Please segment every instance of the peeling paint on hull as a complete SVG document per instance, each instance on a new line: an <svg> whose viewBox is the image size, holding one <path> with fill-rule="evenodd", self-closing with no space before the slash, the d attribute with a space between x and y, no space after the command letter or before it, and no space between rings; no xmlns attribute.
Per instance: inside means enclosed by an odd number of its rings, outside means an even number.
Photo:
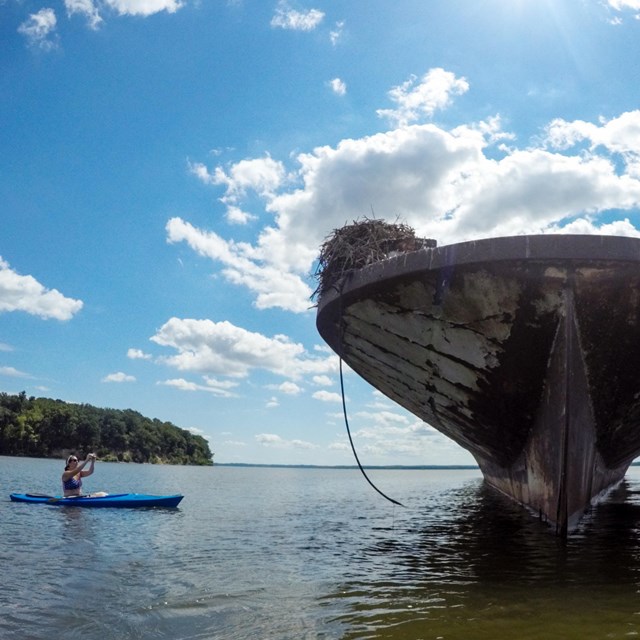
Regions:
<svg viewBox="0 0 640 640"><path fill-rule="evenodd" d="M640 239L626 237L547 235L489 239L415 251L382 261L349 274L337 287L321 294L316 325L321 335L349 366L381 392L471 452L489 484L539 514L562 536L575 527L594 499L623 478L627 468L640 451Z"/></svg>

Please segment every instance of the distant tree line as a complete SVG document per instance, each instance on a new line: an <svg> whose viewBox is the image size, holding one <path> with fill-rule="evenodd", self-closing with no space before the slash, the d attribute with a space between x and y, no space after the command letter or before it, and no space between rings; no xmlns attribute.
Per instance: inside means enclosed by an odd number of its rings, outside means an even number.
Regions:
<svg viewBox="0 0 640 640"><path fill-rule="evenodd" d="M42 457L64 457L72 452L82 456L94 451L101 460L152 463L211 465L213 456L205 439L171 423L145 417L132 410L101 409L87 404L73 404L46 398L27 397L24 391L16 396L0 392L0 455Z"/></svg>

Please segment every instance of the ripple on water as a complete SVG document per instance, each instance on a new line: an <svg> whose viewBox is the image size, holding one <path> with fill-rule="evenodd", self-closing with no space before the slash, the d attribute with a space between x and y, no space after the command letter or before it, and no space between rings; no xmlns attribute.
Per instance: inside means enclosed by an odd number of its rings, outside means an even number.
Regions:
<svg viewBox="0 0 640 640"><path fill-rule="evenodd" d="M375 471L371 474L383 490L407 505L405 509L385 503L353 470L271 469L191 469L101 465L103 486L130 487L145 481L159 492L182 492L186 497L178 510L76 510L0 502L2 588L0 592L0 638L117 640L135 638L172 640L270 638L299 640L303 638L458 638L466 640L497 638L627 638L637 633L640 607L640 483L634 474L584 521L578 532L563 544L541 523L484 485L477 471ZM33 464L32 477L49 462L2 459L0 483L21 476L21 466Z"/></svg>

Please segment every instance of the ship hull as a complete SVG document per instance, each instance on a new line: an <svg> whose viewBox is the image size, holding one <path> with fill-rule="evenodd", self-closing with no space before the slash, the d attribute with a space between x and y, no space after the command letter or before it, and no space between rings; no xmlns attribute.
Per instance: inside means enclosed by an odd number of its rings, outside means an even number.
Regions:
<svg viewBox="0 0 640 640"><path fill-rule="evenodd" d="M322 336L353 370L390 398L471 452L489 484L535 512L561 535L572 530L595 499L622 479L631 461L640 454L640 289L640 239L621 237L548 235L489 239L415 251L381 261L351 273L318 299L317 327Z"/></svg>

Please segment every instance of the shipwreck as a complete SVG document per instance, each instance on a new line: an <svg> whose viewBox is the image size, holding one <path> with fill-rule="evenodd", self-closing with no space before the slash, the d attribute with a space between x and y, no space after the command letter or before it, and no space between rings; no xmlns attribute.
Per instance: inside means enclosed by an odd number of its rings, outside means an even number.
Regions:
<svg viewBox="0 0 640 640"><path fill-rule="evenodd" d="M472 453L487 483L529 509L561 535L571 532L598 497L622 480L631 462L640 454L640 238L586 235L546 235L503 237L438 246L435 241L416 238L409 226L366 220L335 231L322 247L317 295L317 327L324 340L356 372L379 391Z"/></svg>

